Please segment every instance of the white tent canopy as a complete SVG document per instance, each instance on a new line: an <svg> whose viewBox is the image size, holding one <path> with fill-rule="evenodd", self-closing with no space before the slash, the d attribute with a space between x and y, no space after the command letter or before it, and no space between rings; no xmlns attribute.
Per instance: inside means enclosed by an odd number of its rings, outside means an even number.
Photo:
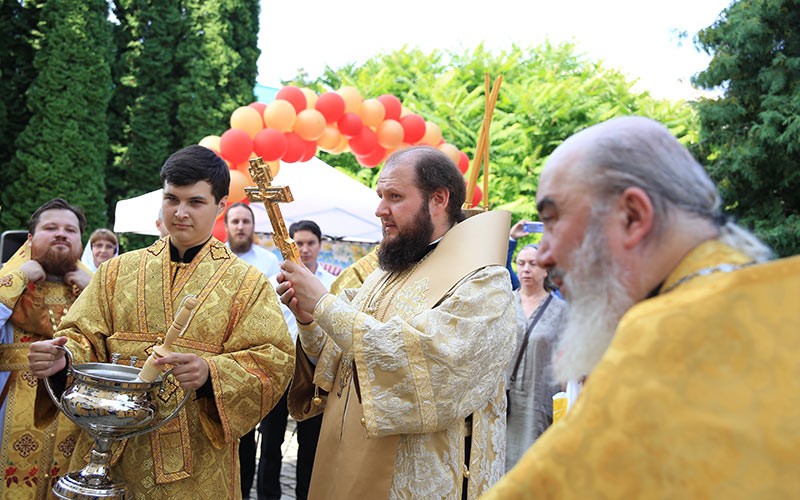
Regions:
<svg viewBox="0 0 800 500"><path fill-rule="evenodd" d="M274 181L274 185L288 185L294 198L293 202L279 204L287 226L293 222L305 219L312 220L318 224L324 234L332 238L376 242L381 239L381 224L375 213L379 199L374 191L315 157L308 162L282 163L280 170ZM119 201L116 206L114 231L118 233L130 232L149 235L158 235L155 224L161 204L162 194L160 189L137 197ZM261 203L251 203L255 218L256 232L268 233L273 231L264 207Z"/></svg>

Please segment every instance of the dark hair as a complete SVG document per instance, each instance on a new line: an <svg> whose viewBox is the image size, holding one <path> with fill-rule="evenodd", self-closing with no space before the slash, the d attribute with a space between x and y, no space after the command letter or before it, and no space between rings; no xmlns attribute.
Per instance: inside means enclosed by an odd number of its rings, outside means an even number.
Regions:
<svg viewBox="0 0 800 500"><path fill-rule="evenodd" d="M184 148L174 153L167 159L162 167L160 175L162 184L165 182L175 186L189 186L201 181L207 181L211 186L211 190L217 203L229 193L230 175L228 165L213 151L200 145L193 145Z"/></svg>
<svg viewBox="0 0 800 500"><path fill-rule="evenodd" d="M231 209L238 207L244 207L249 211L254 223L255 223L255 219L254 214L252 209L249 205L242 202L237 202L231 205L225 210L224 221L226 225L228 222L228 214Z"/></svg>
<svg viewBox="0 0 800 500"><path fill-rule="evenodd" d="M314 222L310 220L301 220L291 224L289 228L289 235L293 238L296 231L303 231L303 230L312 232L317 237L320 242L322 238L321 231L318 225Z"/></svg>
<svg viewBox="0 0 800 500"><path fill-rule="evenodd" d="M414 162L416 177L416 186L422 191L427 201L437 189L444 188L448 190L450 194L447 210L448 217L452 225L465 219L462 209L466 196L466 187L464 178L456 165L446 154L431 146L416 146L395 152L388 158L384 167L409 159Z"/></svg>
<svg viewBox="0 0 800 500"><path fill-rule="evenodd" d="M87 220L81 208L72 205L62 198L55 198L40 206L31 216L28 223L28 231L31 235L35 233L35 229L39 222L42 213L49 210L68 210L74 213L78 220L81 235L83 234L87 226Z"/></svg>
<svg viewBox="0 0 800 500"><path fill-rule="evenodd" d="M553 283L549 276L549 272L546 272L545 277L543 281L543 286L544 290L550 293L557 291L558 287ZM539 244L527 244L519 250L518 254L527 249L531 249L536 250L538 255L538 253L540 246Z"/></svg>

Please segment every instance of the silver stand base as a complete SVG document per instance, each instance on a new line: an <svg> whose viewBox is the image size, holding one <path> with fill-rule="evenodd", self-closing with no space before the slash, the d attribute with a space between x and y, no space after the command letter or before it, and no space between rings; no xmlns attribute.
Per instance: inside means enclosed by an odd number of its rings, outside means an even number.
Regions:
<svg viewBox="0 0 800 500"><path fill-rule="evenodd" d="M53 487L53 492L57 498L65 500L128 500L127 489L123 483L107 480L101 481L101 484L93 485L89 485L85 484L86 478L81 478L80 472L72 472L61 477Z"/></svg>

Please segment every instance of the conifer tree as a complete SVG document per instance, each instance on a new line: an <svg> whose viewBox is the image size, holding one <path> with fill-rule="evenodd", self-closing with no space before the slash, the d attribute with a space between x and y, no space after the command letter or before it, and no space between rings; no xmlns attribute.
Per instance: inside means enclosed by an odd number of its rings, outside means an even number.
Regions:
<svg viewBox="0 0 800 500"><path fill-rule="evenodd" d="M179 136L185 145L196 143L206 135L217 134L229 128L229 116L237 107L246 105L253 101L256 72L256 61L260 52L257 48L258 14L258 0L191 0L186 2L189 27L185 38L178 50L178 59L185 72L177 87Z"/></svg>
<svg viewBox="0 0 800 500"><path fill-rule="evenodd" d="M9 167L19 172L19 179L3 189L3 227L24 227L30 215L38 205L51 198L61 196L85 209L91 227L100 226L106 223L104 170L108 154L108 136L107 109L112 90L109 65L111 42L111 27L108 17L108 3L104 0L48 0L42 8L39 29L42 35L41 48L37 51L33 62L37 75L28 92L28 105L31 115L26 127L17 137L17 149Z"/></svg>
<svg viewBox="0 0 800 500"><path fill-rule="evenodd" d="M120 22L115 29L118 58L114 70L116 90L111 109L114 120L111 134L115 153L108 177L108 203L113 208L117 200L157 188L160 184L159 171L165 159L182 145L175 132L177 105L175 86L182 72L176 64L175 53L184 30L184 21L179 2L151 2L143 0L121 0L116 3L115 13Z"/></svg>
<svg viewBox="0 0 800 500"><path fill-rule="evenodd" d="M30 117L30 113L27 108L25 94L35 75L33 65L34 45L35 41L34 34L38 12L37 5L33 2L21 2L17 0L0 0L0 177L3 185L10 185L18 176L8 163L13 156L16 138L25 127Z"/></svg>

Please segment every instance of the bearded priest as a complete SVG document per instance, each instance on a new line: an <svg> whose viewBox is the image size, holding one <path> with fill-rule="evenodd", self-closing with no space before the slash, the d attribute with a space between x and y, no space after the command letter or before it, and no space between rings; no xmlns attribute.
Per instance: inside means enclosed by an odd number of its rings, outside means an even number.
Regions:
<svg viewBox="0 0 800 500"><path fill-rule="evenodd" d="M60 198L55 198L40 206L30 218L28 240L0 270L0 329L2 336L0 347L0 377L1 391L0 426L3 435L1 464L5 467L5 476L0 485L0 499L46 498L54 476L65 471L74 449L79 430L66 416L61 415L42 428L32 426L37 382L29 370L26 356L31 342L52 338L62 318L91 279L91 272L79 262L82 251L81 237L88 223L81 209Z"/></svg>

